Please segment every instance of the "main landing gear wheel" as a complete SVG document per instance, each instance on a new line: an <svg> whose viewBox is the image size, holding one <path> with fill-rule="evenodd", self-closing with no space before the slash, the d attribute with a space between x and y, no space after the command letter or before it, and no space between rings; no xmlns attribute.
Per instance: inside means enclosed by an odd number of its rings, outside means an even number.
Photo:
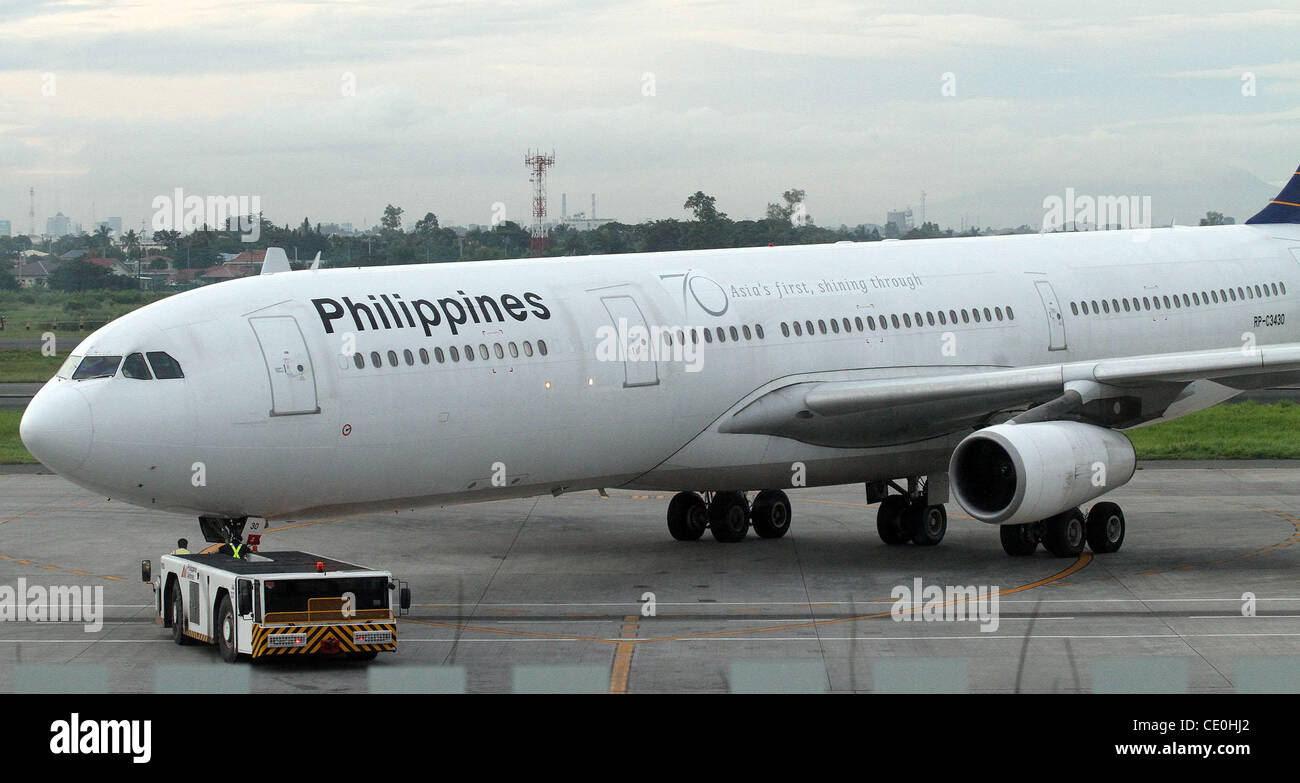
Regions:
<svg viewBox="0 0 1300 783"><path fill-rule="evenodd" d="M709 525L710 530L717 542L734 543L741 541L746 535L749 527L749 508L743 492L717 492L708 507Z"/></svg>
<svg viewBox="0 0 1300 783"><path fill-rule="evenodd" d="M676 541L694 541L700 539L709 525L708 506L698 494L693 492L679 492L671 500L667 512L667 522L670 533Z"/></svg>
<svg viewBox="0 0 1300 783"><path fill-rule="evenodd" d="M789 530L791 521L791 505L785 493L780 490L764 490L758 494L750 510L750 516L754 530L760 537L771 539L783 537Z"/></svg>
<svg viewBox="0 0 1300 783"><path fill-rule="evenodd" d="M907 499L901 495L889 495L880 502L877 513L877 530L882 541L889 545L900 545L906 543L908 539L903 526L903 512L908 507Z"/></svg>
<svg viewBox="0 0 1300 783"><path fill-rule="evenodd" d="M1119 550L1124 541L1126 526L1124 514L1117 504L1110 502L1101 502L1093 505L1086 518L1086 537L1089 548L1096 554L1111 553Z"/></svg>
<svg viewBox="0 0 1300 783"><path fill-rule="evenodd" d="M1086 540L1086 518L1080 509L1074 507L1044 521L1045 531L1043 542L1044 546L1050 553L1059 558L1076 557L1082 553Z"/></svg>
<svg viewBox="0 0 1300 783"><path fill-rule="evenodd" d="M1013 556L1028 556L1034 554L1043 537L1043 522L1006 525L1000 526L1000 537L1002 546L1006 554Z"/></svg>
<svg viewBox="0 0 1300 783"><path fill-rule="evenodd" d="M946 532L946 511L943 505L927 505L917 503L907 507L903 514L903 529L914 544L921 546L934 546L941 542Z"/></svg>

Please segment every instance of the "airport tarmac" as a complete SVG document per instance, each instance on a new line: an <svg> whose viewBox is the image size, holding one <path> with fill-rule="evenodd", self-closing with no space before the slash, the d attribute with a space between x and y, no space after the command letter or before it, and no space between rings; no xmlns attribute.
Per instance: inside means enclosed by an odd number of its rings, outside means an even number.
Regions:
<svg viewBox="0 0 1300 783"><path fill-rule="evenodd" d="M1128 516L1127 540L1119 553L1059 560L1042 551L1022 559L1003 554L996 528L977 523L951 504L948 535L939 547L887 546L880 542L860 485L792 490L793 532L779 541L750 537L738 544L672 541L663 522L668 494L612 491L606 499L593 492L271 526L261 549L303 549L392 571L412 588L415 606L399 625L399 650L368 664L327 660L225 665L212 647L177 647L151 617L152 588L139 583L139 560L169 552L178 536L200 541L196 520L105 500L37 469L0 466L0 585L75 585L103 587L104 627L89 632L79 623L0 622L0 692L97 691L331 692L512 691L687 692L763 691L1160 692L1300 691L1300 462L1145 465L1129 485L1111 494ZM890 613L895 587L913 587L919 577L923 585L985 588L998 591L997 627L971 620L895 620Z"/></svg>

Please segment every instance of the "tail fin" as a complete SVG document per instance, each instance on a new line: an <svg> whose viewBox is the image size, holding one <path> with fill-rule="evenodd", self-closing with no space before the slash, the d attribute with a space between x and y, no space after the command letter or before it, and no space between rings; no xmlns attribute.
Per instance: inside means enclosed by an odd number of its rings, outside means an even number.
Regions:
<svg viewBox="0 0 1300 783"><path fill-rule="evenodd" d="M1264 209L1246 221L1247 224L1300 223L1300 167L1275 199L1270 202Z"/></svg>

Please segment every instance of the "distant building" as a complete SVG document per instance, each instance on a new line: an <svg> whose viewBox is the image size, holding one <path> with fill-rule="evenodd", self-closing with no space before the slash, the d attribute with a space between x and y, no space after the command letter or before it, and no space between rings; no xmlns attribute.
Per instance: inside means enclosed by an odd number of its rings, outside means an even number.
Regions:
<svg viewBox="0 0 1300 783"><path fill-rule="evenodd" d="M15 270L14 275L20 287L27 288L38 288L47 286L50 273L58 267L59 261L48 256L43 257L31 257L26 261L19 264Z"/></svg>
<svg viewBox="0 0 1300 783"><path fill-rule="evenodd" d="M97 227L107 226L115 235L120 236L122 233L122 217L108 217L98 223Z"/></svg>
<svg viewBox="0 0 1300 783"><path fill-rule="evenodd" d="M905 234L915 227L912 208L908 208L904 210L887 211L886 228L890 224L894 224L894 230L900 235Z"/></svg>
<svg viewBox="0 0 1300 783"><path fill-rule="evenodd" d="M55 237L61 237L73 233L73 225L71 219L59 212L53 217L47 218L46 230L46 234Z"/></svg>
<svg viewBox="0 0 1300 783"><path fill-rule="evenodd" d="M0 220L0 237L12 237L12 230L11 221L7 220Z"/></svg>

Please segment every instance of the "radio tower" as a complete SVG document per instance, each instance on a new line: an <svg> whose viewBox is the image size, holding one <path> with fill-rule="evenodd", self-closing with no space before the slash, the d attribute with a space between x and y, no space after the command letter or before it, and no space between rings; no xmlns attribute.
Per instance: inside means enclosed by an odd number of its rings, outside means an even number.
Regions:
<svg viewBox="0 0 1300 783"><path fill-rule="evenodd" d="M547 247L547 238L545 224L547 213L547 200L545 182L546 172L548 168L554 165L554 154L534 153L530 148L524 161L530 170L530 181L533 185L533 200L532 211L533 223L531 227L530 256L539 257L544 255Z"/></svg>
<svg viewBox="0 0 1300 783"><path fill-rule="evenodd" d="M29 238L35 237L35 221L34 198L34 187L29 187Z"/></svg>

